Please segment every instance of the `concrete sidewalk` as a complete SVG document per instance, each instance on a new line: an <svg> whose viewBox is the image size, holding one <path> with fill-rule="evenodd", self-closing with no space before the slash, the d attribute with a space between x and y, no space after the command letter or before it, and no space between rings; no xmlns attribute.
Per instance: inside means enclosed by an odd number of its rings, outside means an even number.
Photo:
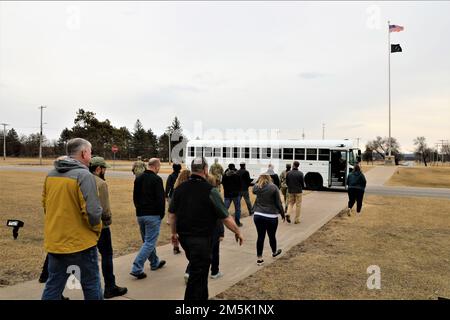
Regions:
<svg viewBox="0 0 450 320"><path fill-rule="evenodd" d="M183 299L185 286L183 277L187 261L183 253L178 255L172 254L172 246L168 244L157 248L159 257L167 261L166 266L156 271L151 271L147 262L145 271L148 275L147 279L137 280L129 274L136 253L127 255L114 259L114 266L117 284L128 287L128 293L124 296L116 299L162 300ZM283 250L282 256L292 247L305 240L346 207L347 203L347 192L324 192L313 192L303 197L301 223L297 225L280 222L277 232L278 247ZM256 229L251 217L242 218L243 228L244 244L241 248L235 241L233 233L227 230L220 250L220 269L224 276L218 279L209 279L209 296L212 297L224 291L234 284L263 268L256 265ZM44 286L37 281L33 280L0 289L0 299L40 299ZM377 167L367 173L368 185L381 185L390 178L396 168L384 167ZM264 253L265 267L271 264L276 258L272 258L267 236L266 239ZM74 299L83 299L82 290L70 290L66 288L64 295Z"/></svg>

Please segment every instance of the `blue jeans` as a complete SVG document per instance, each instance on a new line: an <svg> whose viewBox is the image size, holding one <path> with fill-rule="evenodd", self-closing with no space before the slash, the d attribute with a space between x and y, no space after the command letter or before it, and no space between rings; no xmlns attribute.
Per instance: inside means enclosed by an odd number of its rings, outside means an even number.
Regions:
<svg viewBox="0 0 450 320"><path fill-rule="evenodd" d="M60 300L68 279L74 269L79 270L74 272L75 277L80 281L85 300L102 300L103 296L100 279L100 274L98 264L98 256L97 247L95 246L80 252L69 254L48 254L48 267L49 277L46 283L42 296L42 300Z"/></svg>
<svg viewBox="0 0 450 320"><path fill-rule="evenodd" d="M141 274L144 270L144 264L146 260L150 260L151 268L157 268L159 265L159 259L156 253L156 246L160 230L161 220L160 216L152 215L146 216L138 216L137 218L140 229L142 239L143 243L138 254L133 263L131 272L135 274Z"/></svg>
<svg viewBox="0 0 450 320"><path fill-rule="evenodd" d="M225 207L228 209L230 206L232 201L234 203L235 211L235 220L236 224L240 225L241 207L240 202L240 198L238 195L237 197L231 198L225 198L224 201Z"/></svg>

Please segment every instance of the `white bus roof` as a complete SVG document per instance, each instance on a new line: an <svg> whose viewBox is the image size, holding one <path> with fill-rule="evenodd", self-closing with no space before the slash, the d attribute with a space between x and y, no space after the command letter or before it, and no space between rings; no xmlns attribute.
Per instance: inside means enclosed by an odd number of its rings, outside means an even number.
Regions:
<svg viewBox="0 0 450 320"><path fill-rule="evenodd" d="M217 146L215 147L231 146L229 147L238 146L246 146L251 147L253 146L278 148L289 147L320 148L353 148L353 140L312 140L294 139L290 140L286 139L282 140L272 140L192 140L188 141L187 146L190 147L212 147Z"/></svg>

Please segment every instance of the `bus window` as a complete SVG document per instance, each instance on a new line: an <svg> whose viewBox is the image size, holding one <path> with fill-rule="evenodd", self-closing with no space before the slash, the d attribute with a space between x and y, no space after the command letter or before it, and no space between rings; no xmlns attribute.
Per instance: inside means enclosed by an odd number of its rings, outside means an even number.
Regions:
<svg viewBox="0 0 450 320"><path fill-rule="evenodd" d="M356 162L355 163L355 159L354 154L352 150L349 150L349 157L348 161L350 165L354 166Z"/></svg>
<svg viewBox="0 0 450 320"><path fill-rule="evenodd" d="M271 157L271 149L269 148L262 148L261 151L261 158L264 159L270 159Z"/></svg>
<svg viewBox="0 0 450 320"><path fill-rule="evenodd" d="M302 149L296 148L295 149L295 160L305 160L305 149L301 148Z"/></svg>
<svg viewBox="0 0 450 320"><path fill-rule="evenodd" d="M240 149L241 148L236 147L233 147L233 158L239 158L240 152L239 153Z"/></svg>
<svg viewBox="0 0 450 320"><path fill-rule="evenodd" d="M189 157L194 157L195 155L195 147L189 147L188 153L189 155Z"/></svg>
<svg viewBox="0 0 450 320"><path fill-rule="evenodd" d="M215 149L214 147L214 157L221 157L221 149L220 147L216 147Z"/></svg>
<svg viewBox="0 0 450 320"><path fill-rule="evenodd" d="M203 148L201 147L197 147L195 148L196 152L196 157L202 157L203 155Z"/></svg>
<svg viewBox="0 0 450 320"><path fill-rule="evenodd" d="M293 148L283 148L283 160L293 160Z"/></svg>
<svg viewBox="0 0 450 320"><path fill-rule="evenodd" d="M317 149L307 149L307 153L306 160L316 161L317 159Z"/></svg>
<svg viewBox="0 0 450 320"><path fill-rule="evenodd" d="M275 159L280 159L281 157L281 149L277 148L273 148L275 149L272 149L272 158Z"/></svg>
<svg viewBox="0 0 450 320"><path fill-rule="evenodd" d="M330 159L329 153L329 149L319 149L319 161L329 161Z"/></svg>
<svg viewBox="0 0 450 320"><path fill-rule="evenodd" d="M223 158L230 158L231 156L231 148L229 147L223 147Z"/></svg>
<svg viewBox="0 0 450 320"><path fill-rule="evenodd" d="M205 147L204 152L204 156L207 157L212 157L212 147Z"/></svg>
<svg viewBox="0 0 450 320"><path fill-rule="evenodd" d="M254 159L259 159L260 157L260 155L259 148L251 148L251 158Z"/></svg>
<svg viewBox="0 0 450 320"><path fill-rule="evenodd" d="M242 158L249 159L250 157L250 149L249 147L245 147L243 148L242 149Z"/></svg>

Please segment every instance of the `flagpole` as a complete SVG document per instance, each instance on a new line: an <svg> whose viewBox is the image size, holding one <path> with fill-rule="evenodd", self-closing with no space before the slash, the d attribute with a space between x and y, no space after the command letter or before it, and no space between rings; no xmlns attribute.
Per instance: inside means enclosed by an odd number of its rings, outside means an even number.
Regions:
<svg viewBox="0 0 450 320"><path fill-rule="evenodd" d="M388 76L389 96L389 140L388 145L389 149L388 153L390 158L391 156L391 85L390 66L391 44L390 43L390 30L389 25L390 27L390 21L388 21Z"/></svg>

